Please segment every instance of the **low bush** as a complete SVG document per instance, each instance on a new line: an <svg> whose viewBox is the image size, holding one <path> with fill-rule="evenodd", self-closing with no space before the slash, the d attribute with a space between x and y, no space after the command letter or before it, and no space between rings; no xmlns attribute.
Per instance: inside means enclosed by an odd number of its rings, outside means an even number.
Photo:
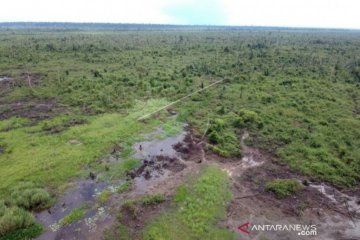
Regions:
<svg viewBox="0 0 360 240"><path fill-rule="evenodd" d="M232 129L225 119L215 119L211 124L207 134L210 145L207 147L212 151L223 157L236 157L241 155L240 152L239 142L236 136L234 129Z"/></svg>
<svg viewBox="0 0 360 240"><path fill-rule="evenodd" d="M141 202L142 202L143 205L155 205L161 203L165 201L164 195L160 194L156 194L154 195L149 195L144 197Z"/></svg>
<svg viewBox="0 0 360 240"><path fill-rule="evenodd" d="M11 231L3 236L0 235L0 240L24 240L33 239L40 235L43 230L43 228L41 224L37 224L35 223L29 227L20 229L18 229Z"/></svg>
<svg viewBox="0 0 360 240"><path fill-rule="evenodd" d="M266 183L265 189L266 187L266 190L270 191L276 194L277 197L281 198L285 198L291 196L291 195L296 193L303 189L303 187L301 183L300 183L295 179L276 179Z"/></svg>
<svg viewBox="0 0 360 240"><path fill-rule="evenodd" d="M131 181L126 181L126 182L119 186L119 188L117 190L118 193L123 193L128 191L132 188L133 184L133 182Z"/></svg>
<svg viewBox="0 0 360 240"><path fill-rule="evenodd" d="M83 218L84 217L86 212L85 207L79 207L81 208L76 208L74 209L61 220L60 223L61 226L65 226L75 222Z"/></svg>
<svg viewBox="0 0 360 240"><path fill-rule="evenodd" d="M17 206L23 208L27 210L35 210L44 209L50 207L53 201L49 193L45 190L41 188L30 182L21 182L16 187L12 188L11 193L6 199L5 202L8 206Z"/></svg>
<svg viewBox="0 0 360 240"><path fill-rule="evenodd" d="M40 123L41 130L51 133L57 133L61 132L70 127L75 125L79 125L84 124L89 122L83 117L71 116L73 117L67 116L60 116L50 120L46 120Z"/></svg>
<svg viewBox="0 0 360 240"><path fill-rule="evenodd" d="M234 126L238 128L257 129L262 127L262 123L257 113L249 110L243 109L239 111L238 116L234 122Z"/></svg>
<svg viewBox="0 0 360 240"><path fill-rule="evenodd" d="M98 199L100 203L101 204L105 204L109 199L112 194L109 190L105 190L101 192L98 198Z"/></svg>
<svg viewBox="0 0 360 240"><path fill-rule="evenodd" d="M0 203L0 236L3 236L15 230L22 228L27 228L33 225L34 225L34 219L32 215L30 213L23 209L16 206L9 207L8 208L2 200Z"/></svg>

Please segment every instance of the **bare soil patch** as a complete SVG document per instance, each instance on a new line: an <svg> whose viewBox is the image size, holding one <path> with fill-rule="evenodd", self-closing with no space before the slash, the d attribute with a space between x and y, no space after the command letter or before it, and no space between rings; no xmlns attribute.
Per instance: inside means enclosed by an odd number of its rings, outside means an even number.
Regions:
<svg viewBox="0 0 360 240"><path fill-rule="evenodd" d="M38 99L36 100L25 100L19 101L12 103L0 103L0 119L7 119L13 117L19 117L28 118L35 122L53 117L60 114L65 112L66 108L58 103L53 99Z"/></svg>

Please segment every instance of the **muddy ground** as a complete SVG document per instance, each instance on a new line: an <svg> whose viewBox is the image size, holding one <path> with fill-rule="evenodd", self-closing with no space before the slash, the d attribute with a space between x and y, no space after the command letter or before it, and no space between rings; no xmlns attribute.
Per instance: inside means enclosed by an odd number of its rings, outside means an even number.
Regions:
<svg viewBox="0 0 360 240"><path fill-rule="evenodd" d="M322 183L313 181L292 171L287 167L281 164L270 154L259 149L247 146L244 141L248 136L247 131L242 134L241 141L242 157L229 159L220 157L206 150L206 140L197 138L187 127L179 136L170 137L160 140L153 137L162 131L158 129L153 135L147 135L148 140L134 145L134 157L143 160L139 168L127 173L127 179L133 182L131 189L124 193L118 193L116 189L120 182L105 183L96 182L96 178L76 183L76 187L68 190L54 207L37 215L38 220L46 226L47 231L37 239L101 239L104 234L113 238L122 234L118 227L120 223L128 228L133 239L140 239L142 230L149 219L169 209L171 198L177 186L190 178L197 176L203 167L209 165L218 167L228 174L231 181L231 189L233 198L228 207L226 219L218 224L235 232L238 239L360 239L359 207L358 192L344 193ZM246 223L250 225L267 224L291 224L316 225L317 231L315 236L301 236L295 231L251 231L247 234L239 230L239 226ZM285 199L278 199L273 193L266 191L264 186L267 181L279 178L296 178L304 185L304 189L298 193ZM86 217L68 226L56 229L52 229L70 210L86 201L90 206L87 211ZM124 208L123 204L128 198L135 201L146 195L160 193L165 196L165 201L157 205L147 206L136 204L130 208ZM105 189L114 192L105 205L98 205L97 200L98 194Z"/></svg>
<svg viewBox="0 0 360 240"><path fill-rule="evenodd" d="M0 97L0 120L9 118L14 117L20 117L27 118L35 122L45 119L53 117L62 113L66 113L66 107L58 103L55 99L49 98L26 98L15 101ZM4 96L8 93L14 90L14 88L20 88L26 86L35 87L41 83L41 79L45 76L35 73L24 73L17 77L5 76L0 76L0 96Z"/></svg>
<svg viewBox="0 0 360 240"><path fill-rule="evenodd" d="M35 122L53 117L62 113L66 112L66 108L60 104L59 104L53 99L31 99L27 100L22 100L12 103L0 103L0 119L7 119L13 117L21 117L30 119L33 122Z"/></svg>

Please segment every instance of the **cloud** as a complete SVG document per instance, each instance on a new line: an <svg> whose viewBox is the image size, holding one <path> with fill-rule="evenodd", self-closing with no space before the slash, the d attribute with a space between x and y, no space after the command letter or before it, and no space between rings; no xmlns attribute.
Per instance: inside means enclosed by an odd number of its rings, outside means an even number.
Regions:
<svg viewBox="0 0 360 240"><path fill-rule="evenodd" d="M222 25L226 23L227 18L226 18L223 6L219 0L199 0L197 1L190 1L178 3L174 4L166 9L166 13L174 18L177 23L182 24L190 24L213 25Z"/></svg>
<svg viewBox="0 0 360 240"><path fill-rule="evenodd" d="M227 24L232 25L249 25L272 26L310 27L328 27L351 28L360 28L360 16L358 13L358 9L360 9L360 3L356 0L274 0L270 1L266 0L223 0L223 2L227 18Z"/></svg>
<svg viewBox="0 0 360 240"><path fill-rule="evenodd" d="M169 1L161 0L154 1L134 0L129 1L113 0L34 0L30 1L24 0L12 0L1 3L0 16L0 21L59 21L90 22L115 22L138 23L175 23L173 18L162 10L169 4Z"/></svg>
<svg viewBox="0 0 360 240"><path fill-rule="evenodd" d="M127 23L155 23L188 24L231 25L289 26L306 27L333 27L360 28L360 15L358 11L360 4L359 0L233 0L119 0L6 0L2 0L0 11L0 21L45 21L104 22Z"/></svg>

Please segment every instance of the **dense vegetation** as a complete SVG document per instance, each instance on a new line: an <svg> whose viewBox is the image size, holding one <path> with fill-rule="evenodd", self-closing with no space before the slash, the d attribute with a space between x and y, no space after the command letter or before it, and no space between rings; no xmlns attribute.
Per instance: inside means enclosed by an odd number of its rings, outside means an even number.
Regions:
<svg viewBox="0 0 360 240"><path fill-rule="evenodd" d="M122 176L126 170L136 167L138 162L130 157L131 147L141 133L151 130L163 120L165 129L178 124L175 120L165 120L161 116L156 119L137 121L139 117L220 79L225 81L174 106L179 113L179 120L189 122L201 135L206 131L209 149L222 156L233 157L240 156L239 141L240 133L246 129L250 132L249 142L276 155L278 160L289 165L293 169L313 178L326 181L338 187L353 187L360 181L360 33L349 31L322 31L265 29L185 28L162 31L158 27L140 31L132 28L121 31L91 30L34 30L8 29L4 27L0 31L0 198L5 200L0 203L0 235L20 227L39 229L25 210L44 208L52 203L52 196L65 187L69 178L82 175L81 169L84 165L103 170L106 166L97 166L95 161L107 154L114 144L121 144L124 161L106 173L113 178ZM199 237L206 226L193 227L189 221L189 230ZM5 221L11 212L23 216L16 221ZM149 230L147 237L158 233L155 223ZM284 185L277 182L267 188L272 191ZM221 177L209 170L210 174L220 181ZM27 192L20 191L25 186L32 186ZM14 196L11 200L4 198L12 192ZM175 213L181 218L186 217L186 213ZM285 192L290 192L286 183ZM51 194L41 189L46 188Z"/></svg>

